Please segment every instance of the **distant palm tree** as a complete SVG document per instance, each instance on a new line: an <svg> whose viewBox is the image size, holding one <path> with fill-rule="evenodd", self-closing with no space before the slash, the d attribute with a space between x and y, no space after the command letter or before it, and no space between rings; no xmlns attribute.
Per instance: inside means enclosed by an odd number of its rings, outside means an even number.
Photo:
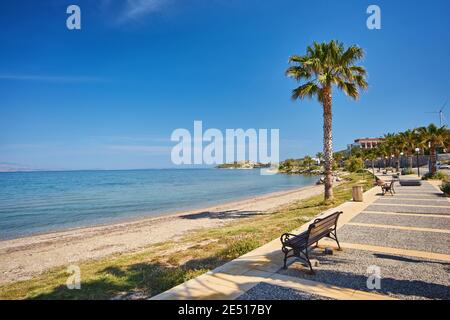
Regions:
<svg viewBox="0 0 450 320"><path fill-rule="evenodd" d="M322 152L318 152L317 154L316 152L316 157L321 165L322 162L323 156L323 153Z"/></svg>
<svg viewBox="0 0 450 320"><path fill-rule="evenodd" d="M381 158L384 163L384 168L387 168L388 164L387 159L388 159L388 155L390 154L387 144L383 142L383 143L377 145L376 150L377 155Z"/></svg>
<svg viewBox="0 0 450 320"><path fill-rule="evenodd" d="M446 126L440 127L440 128L434 125L435 124L431 124L427 127L422 127L417 129L418 135L418 140L423 149L429 149L431 166L430 170L433 176L437 170L436 166L437 158L437 148L450 148L450 136L449 131Z"/></svg>
<svg viewBox="0 0 450 320"><path fill-rule="evenodd" d="M344 153L342 152L336 152L335 154L334 152L333 158L335 162L337 167L340 167L341 165L341 163L344 158Z"/></svg>
<svg viewBox="0 0 450 320"><path fill-rule="evenodd" d="M332 94L333 86L336 86L351 98L356 99L359 97L359 89L365 89L369 86L366 81L366 72L365 67L354 65L365 56L363 49L355 45L350 46L346 49L342 43L333 40L327 43L315 43L307 48L306 55L300 56L296 55L289 57L289 63L293 64L286 70L286 75L302 83L299 87L295 88L292 92L292 100L316 97L323 107L323 116L324 120L323 131L323 144L325 179L325 200L333 200L333 191L332 187L333 183L332 168L333 158L332 135Z"/></svg>
<svg viewBox="0 0 450 320"><path fill-rule="evenodd" d="M378 158L376 149L372 148L374 149L369 149L364 152L365 159L370 160L371 162L371 164L372 172L375 179L375 160Z"/></svg>
<svg viewBox="0 0 450 320"><path fill-rule="evenodd" d="M386 146L389 158L389 167L393 167L392 163L391 163L393 156L397 159L396 162L396 166L397 172L400 171L400 154L403 150L402 151L402 146L400 142L400 136L397 134L389 133L384 136L384 142L383 142Z"/></svg>
<svg viewBox="0 0 450 320"><path fill-rule="evenodd" d="M403 152L404 152L408 160L408 168L412 170L413 162L413 155L415 151L415 149L418 145L418 136L416 130L406 130L408 131L400 132L399 135L399 143Z"/></svg>

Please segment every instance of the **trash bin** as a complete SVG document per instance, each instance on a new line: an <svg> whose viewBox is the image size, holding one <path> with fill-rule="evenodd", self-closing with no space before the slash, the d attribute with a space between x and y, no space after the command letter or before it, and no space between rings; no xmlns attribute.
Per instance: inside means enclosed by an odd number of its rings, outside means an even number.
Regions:
<svg viewBox="0 0 450 320"><path fill-rule="evenodd" d="M358 202L363 202L363 187L361 186L353 186L352 191L353 201Z"/></svg>

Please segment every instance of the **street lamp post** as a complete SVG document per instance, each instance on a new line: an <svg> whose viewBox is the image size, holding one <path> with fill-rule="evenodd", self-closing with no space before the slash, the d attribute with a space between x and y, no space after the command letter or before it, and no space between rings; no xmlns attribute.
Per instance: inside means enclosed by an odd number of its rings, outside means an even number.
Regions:
<svg viewBox="0 0 450 320"><path fill-rule="evenodd" d="M420 150L421 149L417 148L415 150L417 158L417 167L418 175L420 178L420 169L419 158L419 154Z"/></svg>
<svg viewBox="0 0 450 320"><path fill-rule="evenodd" d="M401 169L403 169L403 167L401 166L404 154L402 151L400 154L399 160Z"/></svg>

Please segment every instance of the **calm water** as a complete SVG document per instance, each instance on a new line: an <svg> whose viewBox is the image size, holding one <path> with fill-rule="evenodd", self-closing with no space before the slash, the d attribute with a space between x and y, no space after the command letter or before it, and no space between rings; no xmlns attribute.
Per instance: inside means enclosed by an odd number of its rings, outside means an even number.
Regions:
<svg viewBox="0 0 450 320"><path fill-rule="evenodd" d="M0 239L13 238L38 233L65 229L74 227L87 226L132 218L168 213L184 209L199 208L206 206L297 187L311 185L318 180L314 177L292 176L283 175L261 176L258 170L230 170L202 169L200 170L141 170L119 171L89 171L0 173Z"/></svg>

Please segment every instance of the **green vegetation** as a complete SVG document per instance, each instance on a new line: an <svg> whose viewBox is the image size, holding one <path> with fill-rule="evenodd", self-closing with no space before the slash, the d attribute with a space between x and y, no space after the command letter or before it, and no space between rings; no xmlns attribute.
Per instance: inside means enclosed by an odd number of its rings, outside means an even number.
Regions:
<svg viewBox="0 0 450 320"><path fill-rule="evenodd" d="M301 83L299 87L295 88L292 92L292 100L311 98L316 98L323 108L323 116L324 120L323 133L323 149L325 184L325 200L333 200L333 159L332 136L332 111L333 89L336 86L348 96L354 99L358 99L360 94L360 89L365 89L369 86L366 81L366 71L364 67L355 64L364 57L364 53L363 49L355 45L345 48L343 44L334 40L327 43L316 43L306 49L306 54L302 56L296 55L290 57L289 61L291 65L286 71L286 75Z"/></svg>
<svg viewBox="0 0 450 320"><path fill-rule="evenodd" d="M401 174L404 175L412 175L416 173L411 169L409 168L404 168L406 169L402 169Z"/></svg>
<svg viewBox="0 0 450 320"><path fill-rule="evenodd" d="M67 274L65 268L57 268L32 279L10 284L0 287L0 299L108 299L119 296L123 293L141 293L147 296L152 296L208 271L248 252L302 225L321 212L340 204L351 198L351 186L363 183L365 191L372 186L369 175L351 174L345 177L345 181L334 188L335 198L333 202L324 202L322 196L316 196L282 208L270 214L257 214L234 221L225 226L192 232L178 240L155 244L138 253L130 253L112 256L95 261L80 263L81 273L81 290L68 290L66 286Z"/></svg>
<svg viewBox="0 0 450 320"><path fill-rule="evenodd" d="M364 163L362 159L354 156L350 156L345 162L345 169L350 172L359 172L363 170L364 168Z"/></svg>
<svg viewBox="0 0 450 320"><path fill-rule="evenodd" d="M433 180L448 181L449 179L448 175L442 172L436 172L433 174L430 172L428 173L421 178L424 180Z"/></svg>
<svg viewBox="0 0 450 320"><path fill-rule="evenodd" d="M446 179L440 174L436 175L437 169L436 165L437 161L437 153L440 151L445 151L450 148L450 131L446 127L438 128L431 123L429 126L406 131L395 134L390 132L384 136L384 141L372 149L362 149L358 147L354 147L348 152L343 151L334 154L335 160L339 159L336 165L337 167L342 166L347 170L351 172L357 172L360 165L356 159L360 159L364 162L369 162L373 173L375 172L375 162L378 166L382 166L385 170L395 172L400 172L404 175L414 174L413 167L413 158L417 155L416 148L419 148L419 154L430 154L431 170L430 176L425 179L431 177L434 179ZM400 160L402 156L406 156L407 160L407 168L400 169Z"/></svg>
<svg viewBox="0 0 450 320"><path fill-rule="evenodd" d="M450 131L446 126L439 128L432 124L427 127L423 127L394 134L387 134L383 143L379 144L373 151L379 160L384 160L384 168L395 164L398 172L400 169L400 158L403 153L408 159L408 166L409 172L412 172L413 161L413 157L416 153L416 148L419 148L419 152L422 154L430 154L431 170L431 175L435 174L437 170L437 153L438 151L450 148Z"/></svg>
<svg viewBox="0 0 450 320"><path fill-rule="evenodd" d="M450 182L448 181L444 181L441 186L440 188L443 193L448 197L450 196Z"/></svg>
<svg viewBox="0 0 450 320"><path fill-rule="evenodd" d="M294 174L322 174L321 168L318 164L317 161L313 160L310 156L306 156L302 159L288 159L280 163L279 168L280 173Z"/></svg>
<svg viewBox="0 0 450 320"><path fill-rule="evenodd" d="M440 128L439 128L434 125L430 125L427 127L417 128L417 134L419 141L420 145L424 147L428 147L430 155L431 169L431 174L433 175L436 173L437 169L436 165L437 161L437 148L450 148L450 132L445 126Z"/></svg>

